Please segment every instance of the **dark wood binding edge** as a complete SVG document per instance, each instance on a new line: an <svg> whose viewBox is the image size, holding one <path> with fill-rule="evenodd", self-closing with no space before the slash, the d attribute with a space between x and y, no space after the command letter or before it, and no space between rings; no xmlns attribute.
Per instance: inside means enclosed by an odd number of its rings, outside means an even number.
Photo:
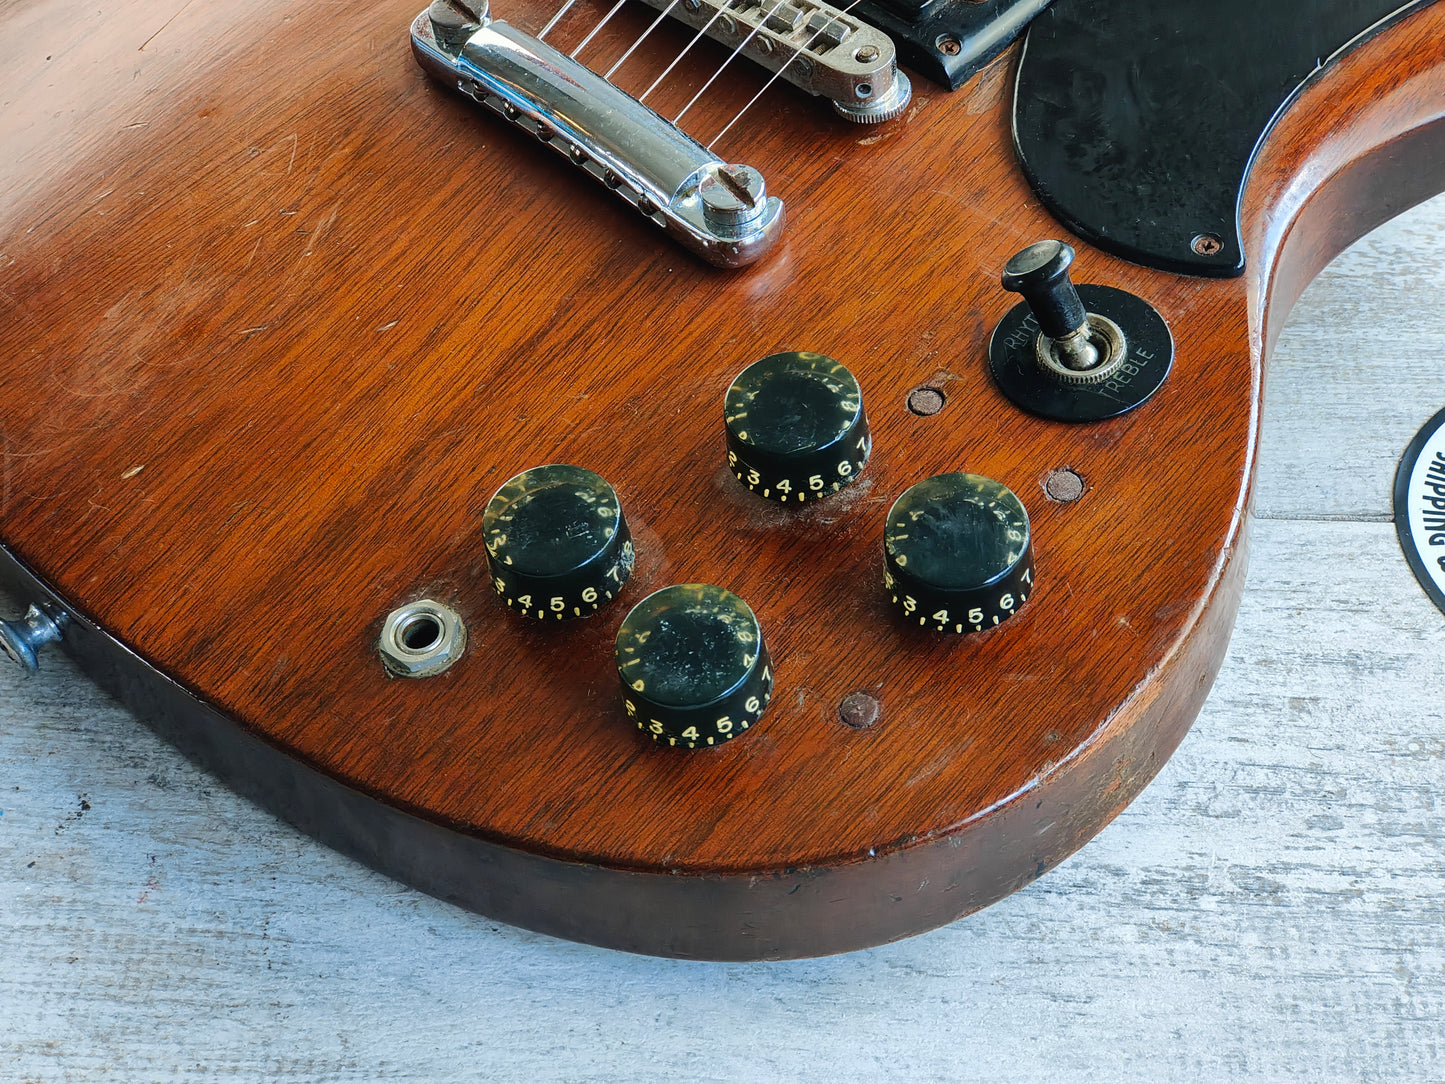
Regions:
<svg viewBox="0 0 1445 1084"><path fill-rule="evenodd" d="M1246 563L1242 541L1228 552L1214 594L1195 611L1204 617L1149 685L1154 692L1175 691L1124 709L1134 720L1111 719L1084 751L999 809L988 812L988 842L964 829L867 862L830 869L799 869L782 874L720 877L683 877L605 869L522 852L435 825L337 782L256 737L158 671L69 605L1 546L0 578L18 597L71 615L63 646L95 681L182 753L235 790L325 844L404 883L507 923L564 938L653 955L716 960L784 959L845 952L924 932L991 904L1024 886L1078 849L1134 799L1176 748L1200 709L1222 662L1242 589ZM1040 835L1031 827L1042 819L1051 826ZM960 886L960 873L975 887Z"/></svg>

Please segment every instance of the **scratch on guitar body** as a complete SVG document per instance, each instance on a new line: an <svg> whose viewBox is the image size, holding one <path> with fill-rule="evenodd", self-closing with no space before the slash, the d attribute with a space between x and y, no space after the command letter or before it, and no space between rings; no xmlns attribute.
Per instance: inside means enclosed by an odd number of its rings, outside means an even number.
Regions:
<svg viewBox="0 0 1445 1084"><path fill-rule="evenodd" d="M11 504L15 496L15 461L43 454L44 449L30 452L14 452L7 434L0 430L0 443L4 443L0 450L0 522L3 522L9 513ZM52 499L52 495L29 492L24 495L32 501L48 501Z"/></svg>
<svg viewBox="0 0 1445 1084"><path fill-rule="evenodd" d="M1013 240L1022 237L1017 221L1008 220L995 214L989 213L981 202L976 202L968 207L969 213L987 222L1005 233ZM946 188L930 187L927 194L936 197L940 197L954 203L960 202L964 197L959 193ZM998 271L989 271L991 277L996 277L1002 269L1001 264ZM1007 251L1013 251L1014 241L1011 241Z"/></svg>
<svg viewBox="0 0 1445 1084"><path fill-rule="evenodd" d="M324 235L337 221L343 202L338 200L330 209L328 213L318 222L309 240L305 255L311 255Z"/></svg>
<svg viewBox="0 0 1445 1084"><path fill-rule="evenodd" d="M138 47L138 51L144 51L149 44L158 36L190 6L191 0L186 0L172 16L168 19Z"/></svg>

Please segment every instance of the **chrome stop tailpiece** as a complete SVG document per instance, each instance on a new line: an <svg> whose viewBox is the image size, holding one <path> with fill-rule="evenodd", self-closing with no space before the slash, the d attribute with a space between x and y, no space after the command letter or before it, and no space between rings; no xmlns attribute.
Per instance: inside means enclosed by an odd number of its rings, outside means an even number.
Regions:
<svg viewBox="0 0 1445 1084"><path fill-rule="evenodd" d="M695 254L717 267L734 268L753 263L776 243L784 223L783 201L768 194L762 173L749 166L724 162L660 115L585 66L533 36L491 17L486 2L435 0L411 25L412 50L423 69L537 138L602 183ZM909 99L908 81L896 68L895 52L888 37L826 4L765 0L695 0L691 8L682 0L678 17L698 26L809 92L831 97L837 110L852 120L882 120L895 115ZM716 2L732 3L725 14Z"/></svg>

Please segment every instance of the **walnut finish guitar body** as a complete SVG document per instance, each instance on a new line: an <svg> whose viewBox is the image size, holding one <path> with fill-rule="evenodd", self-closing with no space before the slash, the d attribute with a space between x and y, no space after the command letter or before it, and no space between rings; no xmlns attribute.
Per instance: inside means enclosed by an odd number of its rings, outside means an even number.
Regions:
<svg viewBox="0 0 1445 1084"><path fill-rule="evenodd" d="M953 94L919 81L906 115L871 129L844 122L791 87L774 87L729 130L717 153L758 167L787 205L787 229L774 252L739 272L705 266L564 161L422 74L406 43L417 0L342 9L286 0L186 4L124 0L76 15L36 1L0 13L0 561L20 595L72 616L65 646L166 735L238 787L324 840L411 883L514 924L622 949L693 958L771 958L845 951L942 925L1018 889L1077 849L1143 789L1188 730L1222 661L1241 591L1264 359L1276 327L1307 281L1346 243L1445 184L1445 4L1426 7L1350 51L1306 86L1257 157L1243 207L1248 276L1210 281L1147 271L1077 243L1074 279L1133 291L1170 323L1177 360L1161 392L1135 412L1098 424L1066 425L1021 414L990 383L985 352L991 329L1016 300L997 288L1003 261L1030 242L1063 234L1028 191L1009 148L1010 53ZM777 667L772 707L744 737L696 754L653 746L624 714L611 649L626 610L654 588L715 582L751 603ZM923 477L959 469L998 478L1022 497L1032 521L1038 587L1021 614L983 636L941 636L906 624L882 587L881 524L892 499ZM619 600L590 619L544 624L512 614L493 594L479 531L483 507L521 469L556 461L587 467L612 482L629 517L638 565ZM828 500L788 509L747 493L726 470L721 399L735 373L764 354L814 350L841 360L861 382L875 446L863 477ZM387 613L421 596L446 601L468 624L466 655L443 675L389 678L375 647ZM686 127L706 144L762 83L740 64L688 114ZM661 27L613 78L640 92L686 39ZM722 55L708 46L648 100L669 117L701 86ZM653 15L623 10L581 57L605 69ZM569 51L602 13L583 4L547 39ZM1061 467L1084 478L1081 499L1055 503L1042 486ZM839 704L857 692L877 701L872 726L844 726ZM494 13L534 33L552 14L533 0ZM909 411L909 392L926 385L946 398L932 416Z"/></svg>

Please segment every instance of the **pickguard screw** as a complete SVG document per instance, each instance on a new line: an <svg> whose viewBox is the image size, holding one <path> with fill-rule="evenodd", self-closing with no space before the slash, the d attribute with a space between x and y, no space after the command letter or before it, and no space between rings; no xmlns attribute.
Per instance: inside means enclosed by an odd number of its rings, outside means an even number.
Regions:
<svg viewBox="0 0 1445 1084"><path fill-rule="evenodd" d="M1221 239L1214 234L1203 233L1194 237L1191 243L1191 247L1194 253L1200 256L1208 257L1218 255L1224 247Z"/></svg>
<svg viewBox="0 0 1445 1084"><path fill-rule="evenodd" d="M957 38L950 35L944 35L937 38L936 45L940 52L948 56L958 56L961 52L961 43Z"/></svg>

